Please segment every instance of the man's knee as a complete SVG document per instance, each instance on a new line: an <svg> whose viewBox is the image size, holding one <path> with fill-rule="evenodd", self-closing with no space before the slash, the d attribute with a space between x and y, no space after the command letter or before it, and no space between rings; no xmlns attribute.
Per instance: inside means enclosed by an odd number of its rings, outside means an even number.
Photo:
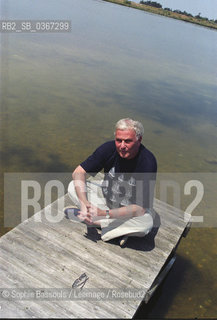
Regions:
<svg viewBox="0 0 217 320"><path fill-rule="evenodd" d="M73 180L69 183L68 188L68 192L70 196L74 194L75 193L75 189L74 182Z"/></svg>
<svg viewBox="0 0 217 320"><path fill-rule="evenodd" d="M151 215L147 213L142 216L138 217L139 218L137 222L138 222L137 228L138 232L137 230L138 235L136 235L141 237L147 235L152 230L153 226L153 219Z"/></svg>
<svg viewBox="0 0 217 320"><path fill-rule="evenodd" d="M77 196L75 189L74 181L73 180L69 183L68 188L68 193L70 198L73 202L74 204L79 206L80 204L78 199Z"/></svg>

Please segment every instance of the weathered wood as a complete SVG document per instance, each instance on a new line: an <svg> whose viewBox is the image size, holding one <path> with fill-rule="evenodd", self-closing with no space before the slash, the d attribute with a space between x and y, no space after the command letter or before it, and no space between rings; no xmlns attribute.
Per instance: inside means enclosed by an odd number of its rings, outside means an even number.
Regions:
<svg viewBox="0 0 217 320"><path fill-rule="evenodd" d="M148 302L165 277L170 270L174 263L176 258L174 255L169 261L163 270L159 273L157 277L153 283L151 287L146 293L143 300L146 302L144 303L148 303Z"/></svg>
<svg viewBox="0 0 217 320"><path fill-rule="evenodd" d="M85 236L87 229L86 225L75 221L70 221L64 218L59 223L51 223L47 218L46 209L55 216L61 211L60 202L66 206L72 204L69 196L65 195L62 199L58 200L29 219L25 221L9 232L0 239L0 283L2 288L71 288L72 284L82 273L86 273L89 278L85 285L87 289L99 288L97 290L110 289L134 289L143 290L144 296L138 299L106 300L55 300L51 301L31 300L11 300L0 298L0 318L12 317L31 318L35 317L44 318L132 318L143 299L147 301L172 265L165 266L168 258L175 249L181 238L190 218L190 214L184 217L184 212L155 199L154 206L158 221L150 234L143 238L129 238L126 247L121 248L115 240L104 242L95 238L90 239ZM91 229L97 234L97 229Z"/></svg>

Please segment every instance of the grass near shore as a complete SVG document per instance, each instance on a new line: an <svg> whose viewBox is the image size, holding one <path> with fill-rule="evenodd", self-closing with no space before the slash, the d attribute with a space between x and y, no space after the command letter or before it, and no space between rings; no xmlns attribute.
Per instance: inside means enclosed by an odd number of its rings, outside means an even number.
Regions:
<svg viewBox="0 0 217 320"><path fill-rule="evenodd" d="M148 5L137 3L132 1L124 0L102 0L109 2L129 7L145 11L156 14L165 16L171 18L180 20L191 23L197 24L199 25L217 30L217 25L214 21L206 20L202 18L192 17L187 16L183 14L178 13L171 11L166 10L162 8L156 8Z"/></svg>

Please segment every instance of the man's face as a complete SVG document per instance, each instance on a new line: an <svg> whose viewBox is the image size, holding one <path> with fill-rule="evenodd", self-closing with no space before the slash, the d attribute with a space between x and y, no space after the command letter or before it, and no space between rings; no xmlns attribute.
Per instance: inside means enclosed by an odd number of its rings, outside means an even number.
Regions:
<svg viewBox="0 0 217 320"><path fill-rule="evenodd" d="M137 139L135 132L133 129L128 129L126 130L116 130L115 138L115 142L117 151L120 156L121 157L125 159L132 159L137 155L141 142L142 138Z"/></svg>

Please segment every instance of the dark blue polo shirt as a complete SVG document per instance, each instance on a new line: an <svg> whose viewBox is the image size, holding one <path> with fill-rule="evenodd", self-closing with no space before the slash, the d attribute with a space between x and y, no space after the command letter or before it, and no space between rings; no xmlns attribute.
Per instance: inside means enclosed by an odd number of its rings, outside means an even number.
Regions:
<svg viewBox="0 0 217 320"><path fill-rule="evenodd" d="M104 169L105 176L103 186L103 193L106 198L108 206L111 208L115 208L132 204L136 204L146 208L152 208L153 204L153 197L157 168L157 164L155 156L146 148L141 144L138 152L135 158L131 159L127 159L121 158L116 150L115 141L110 141L103 144L95 150L93 154L88 157L85 161L80 164L87 173L94 175Z"/></svg>

